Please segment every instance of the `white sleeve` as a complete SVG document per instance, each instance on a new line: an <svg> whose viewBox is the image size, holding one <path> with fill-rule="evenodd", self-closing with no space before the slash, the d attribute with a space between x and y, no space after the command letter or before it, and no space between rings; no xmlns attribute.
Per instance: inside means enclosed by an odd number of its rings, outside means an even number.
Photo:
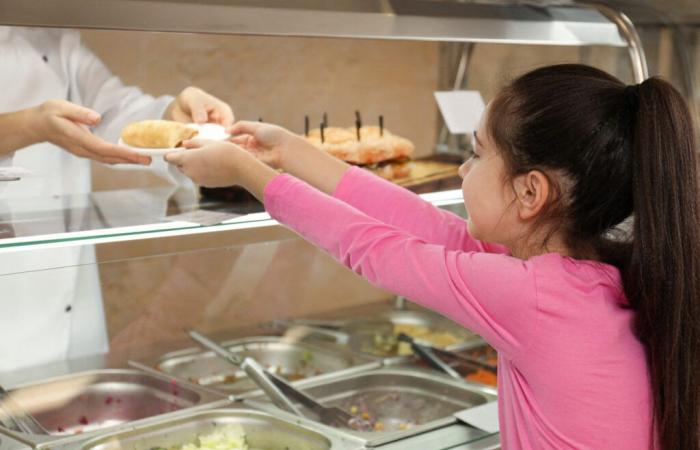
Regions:
<svg viewBox="0 0 700 450"><path fill-rule="evenodd" d="M70 32L63 36L61 52L67 62L67 68L70 78L69 100L95 110L102 115L102 121L94 130L95 134L110 142L116 143L124 126L132 122L161 118L172 101L173 96L163 96L156 98L146 94L137 87L124 85L83 42L78 32ZM150 170L157 173L171 183L188 186L193 184L176 169L159 158L154 158L152 166L118 165L113 167L128 170Z"/></svg>

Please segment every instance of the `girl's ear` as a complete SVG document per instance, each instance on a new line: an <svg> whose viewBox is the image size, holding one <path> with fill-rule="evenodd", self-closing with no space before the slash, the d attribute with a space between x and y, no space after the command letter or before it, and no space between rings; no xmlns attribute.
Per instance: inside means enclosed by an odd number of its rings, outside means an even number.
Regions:
<svg viewBox="0 0 700 450"><path fill-rule="evenodd" d="M550 198L550 194L552 187L549 179L543 172L536 170L531 171L517 176L513 181L513 185L516 197L516 203L518 210L519 218L525 222L536 217L542 212Z"/></svg>

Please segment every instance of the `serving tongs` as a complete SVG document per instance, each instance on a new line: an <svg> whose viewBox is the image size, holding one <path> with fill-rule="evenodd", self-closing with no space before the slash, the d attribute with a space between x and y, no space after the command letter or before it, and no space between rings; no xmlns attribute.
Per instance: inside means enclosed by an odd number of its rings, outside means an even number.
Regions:
<svg viewBox="0 0 700 450"><path fill-rule="evenodd" d="M26 434L42 435L48 435L49 433L38 421L12 398L10 393L1 386L0 387L0 409L6 418L13 424L15 429Z"/></svg>
<svg viewBox="0 0 700 450"><path fill-rule="evenodd" d="M259 386L278 407L300 417L305 417L290 399L292 399L302 404L318 416L320 422L327 425L341 427L348 427L358 430L372 430L370 423L359 418L354 417L345 411L337 407L327 407L319 403L313 398L298 390L285 380L261 366L257 361L250 357L242 358L234 354L197 331L191 330L187 332L190 337L204 347L212 351L230 363L244 370L248 377Z"/></svg>
<svg viewBox="0 0 700 450"><path fill-rule="evenodd" d="M465 379L455 370L441 359L441 357L456 360L491 371L495 373L497 370L496 366L484 362L474 358L438 348L428 345L416 342L412 337L404 333L399 333L397 337L398 341L408 343L415 354L429 365L434 368L443 372L456 379L463 380Z"/></svg>

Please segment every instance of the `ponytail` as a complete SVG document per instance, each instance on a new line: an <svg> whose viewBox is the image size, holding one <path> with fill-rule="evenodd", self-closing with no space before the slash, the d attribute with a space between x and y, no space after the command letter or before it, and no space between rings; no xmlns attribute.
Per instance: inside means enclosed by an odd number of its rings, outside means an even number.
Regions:
<svg viewBox="0 0 700 450"><path fill-rule="evenodd" d="M625 90L626 97L635 99L638 110L632 126L632 175L634 222L632 247L628 264L623 273L626 295L636 312L635 332L646 349L652 392L655 429L653 439L664 450L700 450L699 423L700 355L700 214L696 148L691 115L682 96L668 83L651 77L633 90Z"/></svg>
<svg viewBox="0 0 700 450"><path fill-rule="evenodd" d="M570 182L567 200L543 217L561 233L574 257L587 258L590 254L620 269L629 306L635 310L634 331L646 350L652 394L654 427L649 431L655 447L665 450L700 450L700 208L696 146L691 116L684 99L670 84L655 77L635 86L627 86L616 78L596 68L575 64L564 64L536 69L514 80L490 104L486 130L502 154L509 175L522 174L534 169L564 173ZM631 236L624 232L624 239L610 239L626 228L617 226L632 214L634 219Z"/></svg>

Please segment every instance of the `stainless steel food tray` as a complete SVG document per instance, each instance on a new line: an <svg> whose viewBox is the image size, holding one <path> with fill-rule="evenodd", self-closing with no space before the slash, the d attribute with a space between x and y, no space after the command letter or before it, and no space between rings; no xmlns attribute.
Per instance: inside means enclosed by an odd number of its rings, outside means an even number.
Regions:
<svg viewBox="0 0 700 450"><path fill-rule="evenodd" d="M168 449L188 443L193 443L200 435L209 433L218 427L231 424L239 424L245 433L247 442L251 449L260 450L359 450L363 446L358 439L346 436L329 429L317 430L312 422L296 419L290 420L277 417L271 414L237 406L228 408L197 412L176 418L154 420L149 423L57 448L61 450L147 450L155 448Z"/></svg>
<svg viewBox="0 0 700 450"><path fill-rule="evenodd" d="M324 342L347 347L353 351L376 357L387 358L399 357L411 354L410 345L398 344L395 331L403 331L415 337L417 341L452 350L468 349L485 343L482 338L458 324L436 313L422 307L412 306L411 309L384 308L373 314L369 314L337 320L306 320L280 321L285 332L300 336L296 329L300 327L308 329L305 340L311 342ZM455 341L446 345L440 345L434 340L427 341L415 332L428 329L434 339L441 335ZM324 328L344 334L345 338L338 338L332 333L323 332ZM318 329L320 333L314 333L312 329Z"/></svg>
<svg viewBox="0 0 700 450"><path fill-rule="evenodd" d="M151 417L163 415L177 415L193 410L230 404L227 397L216 392L162 375L152 374L130 369L106 369L76 373L20 386L11 390L14 399L47 429L50 435L32 435L0 427L0 432L37 448L78 440L129 424L138 423Z"/></svg>
<svg viewBox="0 0 700 450"><path fill-rule="evenodd" d="M13 439L8 436L0 434L0 450L30 450L31 448L29 445Z"/></svg>
<svg viewBox="0 0 700 450"><path fill-rule="evenodd" d="M458 412L496 399L496 390L485 386L452 379L429 371L412 368L392 367L358 374L339 376L332 379L320 381L302 381L297 386L323 404L329 406L338 406L357 415L368 410L372 422L381 422L384 429L371 432L362 432L344 428L335 430L346 435L360 438L365 446L372 447L404 439L458 422L454 415ZM286 417L295 417L275 408L262 394L243 401L249 405ZM489 434L475 429L474 436L475 440ZM304 409L305 414L313 418L313 414ZM328 428L319 423L319 427Z"/></svg>
<svg viewBox="0 0 700 450"><path fill-rule="evenodd" d="M353 373L380 367L381 363L374 358L352 352L342 348L326 346L322 344L306 342L297 342L277 336L263 336L246 338L227 341L221 344L233 353L242 357L251 356L268 369L292 381L308 378L315 379L338 373ZM200 348L190 348L170 353L146 363L157 370L175 377L212 388L228 394L241 394L255 390L257 386L247 378L245 372L228 363L210 351L204 351Z"/></svg>
<svg viewBox="0 0 700 450"><path fill-rule="evenodd" d="M475 383L481 383L490 386L495 386L496 372L497 362L494 360L498 357L496 350L488 344L485 343L468 349L458 350L454 352L458 355L468 357L485 364L492 365L493 369L473 364L467 360L445 358L441 359L448 365L454 369L468 381ZM419 358L415 356L408 356L400 358L391 358L384 361L384 365L387 367L397 366L402 367L416 367L428 369L428 365ZM479 380L480 376L485 377L485 373L490 374L488 383L484 380ZM435 372L442 374L441 370ZM490 383L492 377L494 383Z"/></svg>

